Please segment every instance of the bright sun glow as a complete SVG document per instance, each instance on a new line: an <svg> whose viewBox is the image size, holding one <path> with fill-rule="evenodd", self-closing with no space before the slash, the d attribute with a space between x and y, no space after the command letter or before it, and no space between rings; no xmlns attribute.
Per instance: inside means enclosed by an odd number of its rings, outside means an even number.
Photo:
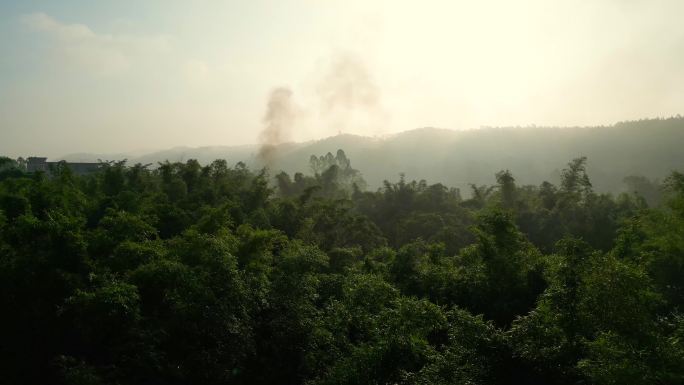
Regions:
<svg viewBox="0 0 684 385"><path fill-rule="evenodd" d="M86 148L99 152L121 152L150 149L143 139L154 137L155 147L256 143L260 139L270 93L280 87L290 89L293 118L281 140L305 140L343 133L381 135L427 126L460 129L505 125L573 125L610 124L620 120L675 115L684 103L684 29L681 25L684 3L678 0L524 1L290 1L213 2L203 1L114 2L102 6L30 2L0 6L0 109L1 151L14 156L33 150L56 156Z"/></svg>

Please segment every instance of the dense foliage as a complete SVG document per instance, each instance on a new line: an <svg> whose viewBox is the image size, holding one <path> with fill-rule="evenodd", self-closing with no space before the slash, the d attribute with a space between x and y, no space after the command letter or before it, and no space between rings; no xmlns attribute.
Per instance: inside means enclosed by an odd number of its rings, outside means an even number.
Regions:
<svg viewBox="0 0 684 385"><path fill-rule="evenodd" d="M27 174L9 159L0 159L0 307L2 383L38 384L682 384L684 376L684 175L674 172L659 189L645 189L654 196L597 194L593 191L584 158L573 159L562 172L560 185L519 186L509 170L497 172L495 186L473 186L469 199L463 199L459 190L420 181L387 182L378 191L364 191L361 177L341 151L335 156L311 157L313 176L278 174L272 181L265 171L253 172L240 163L231 168L220 159L204 167L192 159L184 163L161 163L156 168L105 162L98 173L78 177L63 163L48 174ZM634 176L627 183L646 183Z"/></svg>

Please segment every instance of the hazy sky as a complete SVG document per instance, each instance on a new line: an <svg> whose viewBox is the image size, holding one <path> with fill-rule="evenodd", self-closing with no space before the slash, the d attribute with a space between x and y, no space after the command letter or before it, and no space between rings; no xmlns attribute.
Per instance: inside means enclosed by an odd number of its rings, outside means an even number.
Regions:
<svg viewBox="0 0 684 385"><path fill-rule="evenodd" d="M289 89L292 131L286 140L320 138L341 132L380 135L426 126L460 129L502 125L590 125L684 113L684 0L372 1L255 0L235 1L184 1L0 0L0 154L57 156L75 152L118 152L186 146L256 143L264 124L268 98L275 88Z"/></svg>

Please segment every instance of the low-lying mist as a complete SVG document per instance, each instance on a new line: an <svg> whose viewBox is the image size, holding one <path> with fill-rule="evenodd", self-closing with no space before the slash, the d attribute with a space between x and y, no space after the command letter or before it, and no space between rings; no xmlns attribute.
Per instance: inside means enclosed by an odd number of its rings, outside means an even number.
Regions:
<svg viewBox="0 0 684 385"><path fill-rule="evenodd" d="M542 127L518 128L514 127L459 131L430 128L416 129L381 139L346 134L333 136L323 140L300 143L281 143L287 136L282 133L297 118L290 115L291 108L295 106L288 91L283 89L274 93L267 128L269 144L230 147L224 146L193 148L178 148L128 158L129 164L196 159L205 165L217 158L227 159L228 164L243 162L254 169L263 167L267 158L271 176L283 171L293 174L297 172L310 172L309 161L312 154L318 156L343 150L363 176L371 191L380 187L384 180L398 180L400 172L408 179L424 179L431 183L440 182L467 192L471 183L481 185L495 183L493 170L511 169L519 183L538 185L544 181L557 182L560 177L560 171L570 159L582 156L588 157L587 168L597 192L620 192L627 188L623 181L625 177L634 175L657 179L661 179L684 164L684 152L680 151L684 139L684 118L654 119L619 123L609 126L570 128ZM75 161L96 161L107 156L82 154L63 158Z"/></svg>

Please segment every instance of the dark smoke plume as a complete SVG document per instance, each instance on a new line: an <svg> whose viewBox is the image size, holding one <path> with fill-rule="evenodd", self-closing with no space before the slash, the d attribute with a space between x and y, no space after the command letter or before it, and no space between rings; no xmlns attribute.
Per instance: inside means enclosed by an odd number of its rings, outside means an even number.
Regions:
<svg viewBox="0 0 684 385"><path fill-rule="evenodd" d="M330 126L338 132L344 132L347 128L381 130L385 123L386 115L382 107L380 92L364 62L356 56L349 54L335 56L326 72L319 80L315 89L319 111L317 124ZM259 136L260 148L257 155L260 162L267 167L273 166L278 146L290 140L296 123L306 127L306 115L295 102L292 90L286 87L279 87L272 90L269 96L265 114L263 118L264 127Z"/></svg>
<svg viewBox="0 0 684 385"><path fill-rule="evenodd" d="M297 114L297 109L293 101L293 92L288 88L284 87L280 87L273 90L269 96L266 113L263 119L265 126L261 132L259 137L261 146L258 153L258 157L266 166L270 166L273 162L276 150L278 145L283 143L290 138L292 127L295 122Z"/></svg>

